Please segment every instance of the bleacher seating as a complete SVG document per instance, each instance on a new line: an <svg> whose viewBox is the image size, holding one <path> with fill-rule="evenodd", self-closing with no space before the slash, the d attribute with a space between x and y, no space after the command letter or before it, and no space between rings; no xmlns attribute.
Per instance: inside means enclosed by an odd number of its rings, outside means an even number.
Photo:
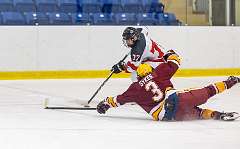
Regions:
<svg viewBox="0 0 240 149"><path fill-rule="evenodd" d="M14 7L13 2L12 0L0 0L0 12L9 11L14 11Z"/></svg>
<svg viewBox="0 0 240 149"><path fill-rule="evenodd" d="M137 18L139 25L157 25L158 23L158 22L154 14L152 13L139 13L141 14L137 14Z"/></svg>
<svg viewBox="0 0 240 149"><path fill-rule="evenodd" d="M105 13L119 13L123 12L123 10L122 5L120 0L101 0L102 6L102 12Z"/></svg>
<svg viewBox="0 0 240 149"><path fill-rule="evenodd" d="M35 0L36 4L37 12L56 12L58 11L58 7L56 1L57 0Z"/></svg>
<svg viewBox="0 0 240 149"><path fill-rule="evenodd" d="M134 13L119 13L115 15L116 21L117 24L120 25L137 25L137 22L136 17Z"/></svg>
<svg viewBox="0 0 240 149"><path fill-rule="evenodd" d="M14 6L16 11L21 12L32 12L36 11L36 9L35 4L33 0L13 0Z"/></svg>
<svg viewBox="0 0 240 149"><path fill-rule="evenodd" d="M81 7L80 9L79 1L77 0L58 0L58 6L61 12L70 13L74 13L81 12Z"/></svg>
<svg viewBox="0 0 240 149"><path fill-rule="evenodd" d="M143 1L144 11L146 13L163 13L164 11L164 5L157 0L141 0Z"/></svg>
<svg viewBox="0 0 240 149"><path fill-rule="evenodd" d="M159 1L161 0L142 0L142 4L146 6L155 5L161 2Z"/></svg>
<svg viewBox="0 0 240 149"><path fill-rule="evenodd" d="M143 11L143 5L141 0L122 0L121 3L122 1L123 11L126 13L142 13Z"/></svg>
<svg viewBox="0 0 240 149"><path fill-rule="evenodd" d="M0 13L0 23L1 25L3 20L2 19L2 15Z"/></svg>
<svg viewBox="0 0 240 149"><path fill-rule="evenodd" d="M38 13L34 12L27 12L25 13L24 14L24 15L26 19L26 24L31 25L48 25L49 23L49 18L45 13L37 12Z"/></svg>
<svg viewBox="0 0 240 149"><path fill-rule="evenodd" d="M115 23L115 21L112 14L108 13L97 13L93 15L93 21L94 25L114 25Z"/></svg>
<svg viewBox="0 0 240 149"><path fill-rule="evenodd" d="M73 24L78 25L87 25L92 24L92 21L89 15L90 14L84 13L74 13L72 14L71 15L71 16Z"/></svg>
<svg viewBox="0 0 240 149"><path fill-rule="evenodd" d="M72 19L65 13L58 13L52 12L54 13L48 13L49 19L49 23L53 25L71 25L72 23Z"/></svg>
<svg viewBox="0 0 240 149"><path fill-rule="evenodd" d="M23 25L25 24L25 20L23 15L21 13L15 12L4 12L0 13L2 14L2 19L4 20L1 22L5 25Z"/></svg>
<svg viewBox="0 0 240 149"><path fill-rule="evenodd" d="M170 23L170 25L181 25L178 23L180 23L176 18L176 16L172 13L167 13L168 15L168 20Z"/></svg>
<svg viewBox="0 0 240 149"><path fill-rule="evenodd" d="M176 18L174 14L170 13L161 13L157 15L157 17L159 21L159 25L181 25L178 23L180 23Z"/></svg>
<svg viewBox="0 0 240 149"><path fill-rule="evenodd" d="M99 0L79 0L79 3L82 9L82 12L87 13L100 13L101 11L101 4Z"/></svg>
<svg viewBox="0 0 240 149"><path fill-rule="evenodd" d="M164 5L158 0L0 0L0 12L6 12L10 14L12 13L12 19L9 15L2 17L2 21L0 21L0 24L3 24L7 22L14 22L14 17L17 16L15 23L11 24L21 23L19 25L25 24L30 25L96 25L178 25L180 24L173 13L164 13ZM20 21L20 16L24 16L23 18L25 22ZM6 16L9 19L6 22Z"/></svg>

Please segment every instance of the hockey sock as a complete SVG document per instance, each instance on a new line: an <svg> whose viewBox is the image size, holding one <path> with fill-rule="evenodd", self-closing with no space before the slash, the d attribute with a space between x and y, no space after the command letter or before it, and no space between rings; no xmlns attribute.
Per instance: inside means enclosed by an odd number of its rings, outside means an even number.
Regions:
<svg viewBox="0 0 240 149"><path fill-rule="evenodd" d="M212 84L206 87L208 90L209 98L217 94L222 92L227 89L227 87L225 83L223 82L218 82L213 84Z"/></svg>
<svg viewBox="0 0 240 149"><path fill-rule="evenodd" d="M237 83L238 83L237 80L233 79L229 78L231 79L228 78L226 81L218 82L215 83L208 86L207 86L209 93L209 97L211 97L219 93L221 93L227 89L229 89Z"/></svg>
<svg viewBox="0 0 240 149"><path fill-rule="evenodd" d="M208 109L202 109L201 113L200 114L200 118L203 119L220 119L220 117L221 113L217 111L215 111Z"/></svg>

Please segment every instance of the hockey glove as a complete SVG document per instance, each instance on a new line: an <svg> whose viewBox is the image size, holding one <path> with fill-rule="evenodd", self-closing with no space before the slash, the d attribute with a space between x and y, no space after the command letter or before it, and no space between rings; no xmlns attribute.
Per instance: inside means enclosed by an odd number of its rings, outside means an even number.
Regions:
<svg viewBox="0 0 240 149"><path fill-rule="evenodd" d="M113 66L111 70L112 72L117 74L118 73L119 73L124 70L124 65L125 65L124 61L121 61L119 62Z"/></svg>
<svg viewBox="0 0 240 149"><path fill-rule="evenodd" d="M101 114L105 114L106 112L110 107L107 103L104 102L106 101L101 101L97 106L97 112Z"/></svg>

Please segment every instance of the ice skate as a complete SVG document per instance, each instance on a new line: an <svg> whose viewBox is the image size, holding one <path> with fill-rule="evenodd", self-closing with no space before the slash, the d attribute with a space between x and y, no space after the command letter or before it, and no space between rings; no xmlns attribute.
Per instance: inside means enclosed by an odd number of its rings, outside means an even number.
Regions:
<svg viewBox="0 0 240 149"><path fill-rule="evenodd" d="M227 121L233 121L240 117L240 115L236 112L228 112L226 113L222 113L220 116L220 120Z"/></svg>
<svg viewBox="0 0 240 149"><path fill-rule="evenodd" d="M235 82L239 83L240 82L240 78L235 76L229 76L227 80L237 81Z"/></svg>

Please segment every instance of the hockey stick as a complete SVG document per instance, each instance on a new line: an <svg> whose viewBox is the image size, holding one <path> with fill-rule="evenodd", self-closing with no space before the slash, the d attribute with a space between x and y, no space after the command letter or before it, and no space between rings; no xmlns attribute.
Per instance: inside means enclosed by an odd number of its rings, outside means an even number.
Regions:
<svg viewBox="0 0 240 149"><path fill-rule="evenodd" d="M63 109L68 110L96 110L96 108L86 107L47 107L49 106L45 107L45 109L62 109L65 110Z"/></svg>
<svg viewBox="0 0 240 149"><path fill-rule="evenodd" d="M105 84L111 77L114 73L112 70L111 73L109 75L100 86L97 90L92 96L88 102L88 105L84 105L84 107L74 107L58 106L48 106L48 99L45 99L45 104L44 102L45 109L61 109L65 110L63 109L68 110L95 110L98 108L94 107L90 107L89 105L90 103L97 94ZM129 51L129 53L125 55L123 59L120 61L124 61L130 53Z"/></svg>
<svg viewBox="0 0 240 149"><path fill-rule="evenodd" d="M48 106L48 99L45 99L44 104L44 109L50 109L55 110L55 109L70 110L96 110L96 108L94 107L74 107L60 106Z"/></svg>
<svg viewBox="0 0 240 149"><path fill-rule="evenodd" d="M114 73L112 70L111 72L107 78L105 80L96 91L92 96L88 102L87 104L91 104L90 103L97 94L105 84L110 78ZM129 51L129 53L125 55L123 59L120 61L124 61L130 53ZM88 107L88 105L84 106L87 107Z"/></svg>

